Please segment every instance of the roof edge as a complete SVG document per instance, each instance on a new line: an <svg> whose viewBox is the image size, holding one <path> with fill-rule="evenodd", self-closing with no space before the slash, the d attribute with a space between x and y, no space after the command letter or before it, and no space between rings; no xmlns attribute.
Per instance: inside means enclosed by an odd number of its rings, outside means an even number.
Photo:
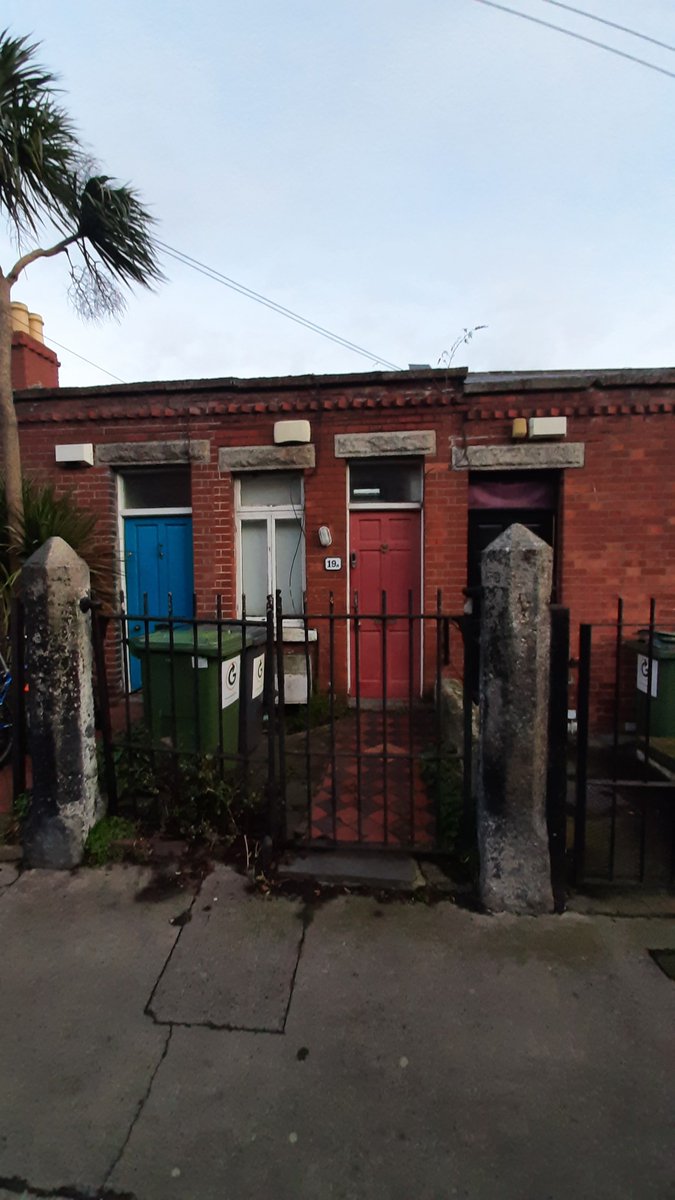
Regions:
<svg viewBox="0 0 675 1200"><path fill-rule="evenodd" d="M155 381L142 381L130 383L77 387L41 388L24 389L15 392L15 398L22 400L40 400L77 399L83 396L109 398L155 394L197 393L218 391L239 393L330 388L342 386L356 387L421 382L455 382L461 386L469 372L467 367L453 368L433 368L393 371L358 372L337 374L259 377L242 378L234 377Z"/></svg>

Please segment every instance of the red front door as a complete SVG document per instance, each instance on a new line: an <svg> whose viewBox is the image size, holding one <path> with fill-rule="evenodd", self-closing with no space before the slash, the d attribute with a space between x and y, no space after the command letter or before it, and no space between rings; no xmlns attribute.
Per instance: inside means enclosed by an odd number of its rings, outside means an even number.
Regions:
<svg viewBox="0 0 675 1200"><path fill-rule="evenodd" d="M350 578L351 608L358 594L358 610L365 615L359 624L358 669L360 697L366 699L381 699L386 688L387 699L407 699L412 682L412 694L418 696L420 688L419 621L410 622L405 616L409 611L409 597L412 592L412 611L419 614L421 573L421 515L418 510L351 511L350 519L351 574ZM351 694L356 695L357 649L352 629L351 646ZM383 622L371 617L382 612L382 594L386 592L386 611L400 618L386 621L386 640L383 636ZM386 663L382 658L386 644ZM412 680L409 673L412 659Z"/></svg>

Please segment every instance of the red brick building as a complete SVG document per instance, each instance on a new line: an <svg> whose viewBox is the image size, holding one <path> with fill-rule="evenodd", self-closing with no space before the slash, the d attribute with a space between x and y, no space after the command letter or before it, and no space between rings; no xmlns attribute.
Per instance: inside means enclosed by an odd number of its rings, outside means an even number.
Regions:
<svg viewBox="0 0 675 1200"><path fill-rule="evenodd" d="M260 616L266 592L280 587L291 630L306 589L310 614L326 614L332 591L336 611L349 611L358 590L362 613L387 590L389 610L412 604L432 613L440 589L445 613L461 612L466 584L475 581L480 549L514 518L526 522L554 545L556 599L571 609L572 624L612 619L621 594L630 620L645 623L650 595L656 597L660 614L675 614L675 370L468 373L464 370L422 369L326 376L153 382L76 389L57 387L57 357L28 332L14 336L16 396L25 471L74 489L82 505L98 514L100 531L109 539L132 611L143 590L160 597L167 584L181 606L194 585L202 612L211 614L220 593L225 612L235 616L244 590L249 616ZM335 648L339 690L350 688L351 656L343 630ZM328 651L326 630L314 621L324 668ZM373 664L365 694L378 693ZM428 683L433 646L424 647Z"/></svg>

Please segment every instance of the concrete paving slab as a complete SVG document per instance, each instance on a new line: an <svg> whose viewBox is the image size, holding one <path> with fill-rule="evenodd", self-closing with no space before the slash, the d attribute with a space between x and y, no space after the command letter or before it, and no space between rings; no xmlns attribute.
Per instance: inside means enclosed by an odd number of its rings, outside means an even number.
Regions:
<svg viewBox="0 0 675 1200"><path fill-rule="evenodd" d="M0 861L0 892L8 886L12 884L18 879L19 873L18 863L13 862L6 862Z"/></svg>
<svg viewBox="0 0 675 1200"><path fill-rule="evenodd" d="M169 918L186 906L183 894L152 903L142 900L143 890L151 878L149 870L119 867L111 871L27 872L4 893L0 905L0 941L5 949L0 977L0 1181L5 1188L12 1177L28 1180L32 1188L58 1192L67 1186L94 1189L101 1184L125 1139L164 1048L167 1031L155 1028L142 1011L178 933Z"/></svg>
<svg viewBox="0 0 675 1200"><path fill-rule="evenodd" d="M586 892L573 894L568 898L567 905L569 911L589 915L603 915L625 917L675 917L675 895L674 891L644 889L637 887L622 888L614 885L605 887L600 886Z"/></svg>
<svg viewBox="0 0 675 1200"><path fill-rule="evenodd" d="M280 1033L283 1029L303 934L302 905L296 901L261 895L252 889L248 880L227 867L219 866L205 881L192 912L192 919L184 928L174 953L151 1001L149 1010L155 1021L165 1023L196 1024Z"/></svg>
<svg viewBox="0 0 675 1200"><path fill-rule="evenodd" d="M675 992L646 952L655 928L675 945L675 929L662 923L579 918L484 918L443 903L431 908L411 903L380 904L364 897L341 897L321 907L308 927L283 1038L199 1029L176 1029L145 1106L108 1186L146 1200L193 1195L203 1200L269 1195L288 1200L431 1200L456 1196L479 1200L568 1200L572 1196L609 1200L665 1200L672 1187L672 1131Z"/></svg>
<svg viewBox="0 0 675 1200"><path fill-rule="evenodd" d="M412 891L425 885L425 880L415 859L411 856L393 853L380 852L318 851L309 850L288 856L279 864L278 873L280 879L290 881L314 881L326 885Z"/></svg>
<svg viewBox="0 0 675 1200"><path fill-rule="evenodd" d="M23 856L22 847L14 843L0 843L0 863L19 863Z"/></svg>

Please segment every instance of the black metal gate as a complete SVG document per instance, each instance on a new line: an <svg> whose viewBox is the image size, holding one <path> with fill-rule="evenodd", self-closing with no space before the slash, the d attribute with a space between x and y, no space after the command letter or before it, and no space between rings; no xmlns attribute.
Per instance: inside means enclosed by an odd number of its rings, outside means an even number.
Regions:
<svg viewBox="0 0 675 1200"><path fill-rule="evenodd" d="M331 594L328 612L284 613L280 594L268 598L265 622L242 618L224 619L220 596L212 616L201 616L195 597L193 618L174 619L169 598L166 617L150 613L129 614L122 603L116 613L94 619L94 647L103 766L109 809L166 824L167 814L180 827L180 790L199 830L200 808L221 794L231 830L251 822L252 836L270 835L277 846L292 845L447 852L473 824L471 767L473 759L471 670L462 671L476 649L469 615L453 618L444 612L440 591L433 612L415 611L411 594L406 613L388 613L384 594L380 613L360 613L357 597L352 612L339 611ZM216 661L222 658L228 636L235 630L245 646L254 629L263 642L265 685L257 708L251 708L250 679L242 666L238 680L239 728L234 743L220 717L210 726L218 732L208 740L203 731L209 724L208 704L224 710L223 674L216 670L211 691L202 689L198 670L184 671L186 651L193 666L202 662L205 629ZM362 695L360 664L364 636L378 638L381 651L381 696L367 700ZM407 657L404 694L389 696L392 631ZM140 655L144 662L142 694L130 692L129 652ZM305 703L289 703L286 681L296 682L304 677ZM122 687L117 697L108 682L111 664L119 663ZM188 737L184 729L186 688L191 689ZM153 646L161 644L161 673L154 671ZM444 679L454 671L450 700L444 702ZM194 783L206 777L208 800ZM138 639L129 636L131 626L141 626Z"/></svg>
<svg viewBox="0 0 675 1200"><path fill-rule="evenodd" d="M623 601L619 599L615 622L580 626L577 680L575 754L572 766L573 794L569 797L573 828L573 878L576 885L595 883L670 887L675 881L675 709L668 695L675 699L675 687L667 674L675 668L675 635L661 632L659 625L673 626L671 615L657 614L655 601L651 600L648 618L641 623L625 616Z"/></svg>

